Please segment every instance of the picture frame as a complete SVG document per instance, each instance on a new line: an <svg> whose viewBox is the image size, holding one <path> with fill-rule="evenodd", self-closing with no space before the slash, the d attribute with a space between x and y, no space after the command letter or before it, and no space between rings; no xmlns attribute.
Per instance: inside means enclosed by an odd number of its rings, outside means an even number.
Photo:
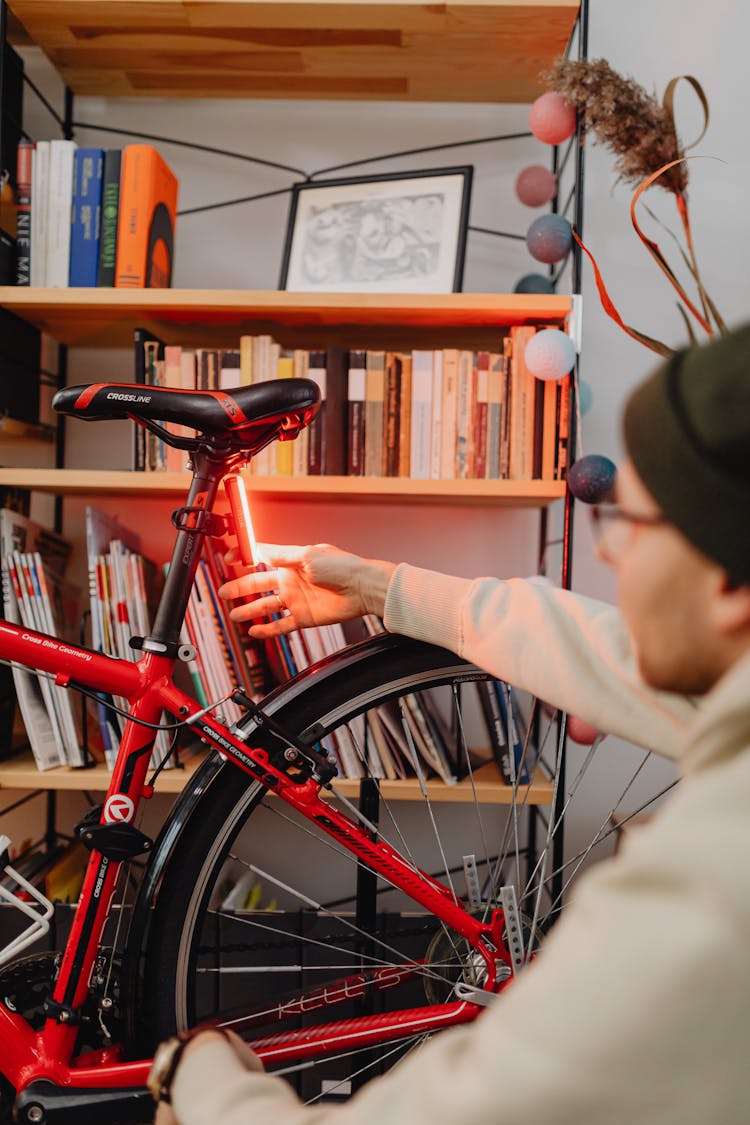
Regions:
<svg viewBox="0 0 750 1125"><path fill-rule="evenodd" d="M473 165L303 182L293 185L284 247L279 289L306 292L365 292L442 293L461 292L473 172Z"/></svg>

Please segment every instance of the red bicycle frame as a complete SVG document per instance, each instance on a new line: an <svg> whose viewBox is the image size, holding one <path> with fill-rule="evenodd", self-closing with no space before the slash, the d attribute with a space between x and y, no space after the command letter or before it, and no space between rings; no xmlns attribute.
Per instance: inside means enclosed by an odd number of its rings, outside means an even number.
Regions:
<svg viewBox="0 0 750 1125"><path fill-rule="evenodd" d="M171 565L151 636L142 642L142 657L136 662L109 657L8 622L0 622L0 658L52 676L59 686L106 693L127 700L129 713L98 826L132 826L141 801L153 793L146 780L155 737L164 711L192 727L206 744L318 826L371 869L466 939L485 964L483 992L497 992L511 976L512 963L503 940L504 913L497 909L487 922L473 917L443 884L411 865L384 841L372 839L367 829L320 797L321 779L313 772L275 765L265 749L251 747L174 684L173 675L179 649L178 638L204 535L216 533L212 511L219 485L231 466L228 459L197 453L188 505L172 515L178 531ZM18 1092L42 1080L69 1091L127 1090L144 1087L151 1060L123 1061L117 1046L74 1058L78 1013L88 995L89 985L122 860L102 843L98 848L99 832L91 830L91 852L77 909L42 1029L35 1032L22 1017L0 1003L0 1053L2 1073ZM265 1062L291 1061L384 1042L474 1019L483 1008L469 998L270 1035L250 1043ZM322 991L314 990L296 1001L304 1008L330 1007L358 993L368 983L385 989L416 967L354 975ZM292 1009L280 1003L279 1019ZM252 1027L252 1013L247 1013L246 1027ZM231 1023L242 1030L242 1019Z"/></svg>

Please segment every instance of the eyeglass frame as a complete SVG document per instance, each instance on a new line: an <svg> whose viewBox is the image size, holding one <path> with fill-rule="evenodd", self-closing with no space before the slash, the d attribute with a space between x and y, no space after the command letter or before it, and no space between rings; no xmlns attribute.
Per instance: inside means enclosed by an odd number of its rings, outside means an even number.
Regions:
<svg viewBox="0 0 750 1125"><path fill-rule="evenodd" d="M607 528L619 521L632 527L641 526L657 527L670 523L662 514L651 515L632 513L615 503L599 503L591 506L590 510L594 532L594 537L597 548L604 552L615 561L619 561L625 549L618 551L608 550L606 540Z"/></svg>

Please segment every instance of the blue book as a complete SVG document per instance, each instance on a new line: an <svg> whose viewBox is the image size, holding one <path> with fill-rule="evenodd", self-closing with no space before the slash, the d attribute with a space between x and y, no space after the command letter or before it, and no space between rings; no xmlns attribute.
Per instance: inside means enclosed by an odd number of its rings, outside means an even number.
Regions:
<svg viewBox="0 0 750 1125"><path fill-rule="evenodd" d="M525 759L523 753L526 732L524 728L517 702L514 697L513 689L501 681L494 681L495 692L507 740L504 750L505 760L503 771L507 781L515 780L516 784L527 785L530 780L530 770L533 766L532 747L528 746Z"/></svg>
<svg viewBox="0 0 750 1125"><path fill-rule="evenodd" d="M101 208L104 156L104 150L100 148L79 148L75 151L71 229L69 283L71 287L96 287L101 233Z"/></svg>

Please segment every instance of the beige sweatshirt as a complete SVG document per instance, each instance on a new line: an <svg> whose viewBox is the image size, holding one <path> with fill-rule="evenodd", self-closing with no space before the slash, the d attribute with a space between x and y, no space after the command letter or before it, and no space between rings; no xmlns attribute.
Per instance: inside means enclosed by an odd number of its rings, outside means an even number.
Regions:
<svg viewBox="0 0 750 1125"><path fill-rule="evenodd" d="M374 1081L344 1105L304 1108L284 1081L245 1070L224 1043L205 1043L177 1073L173 1105L181 1125L417 1125L651 1125L748 1125L750 1115L750 656L736 665L700 704L650 691L639 682L619 613L610 607L531 582L452 579L402 565L391 582L386 609L387 627L447 646L492 671L607 730L680 758L684 778L656 818L631 833L617 856L598 865L578 882L575 897L534 962L473 1024L438 1035L385 1077Z"/></svg>

